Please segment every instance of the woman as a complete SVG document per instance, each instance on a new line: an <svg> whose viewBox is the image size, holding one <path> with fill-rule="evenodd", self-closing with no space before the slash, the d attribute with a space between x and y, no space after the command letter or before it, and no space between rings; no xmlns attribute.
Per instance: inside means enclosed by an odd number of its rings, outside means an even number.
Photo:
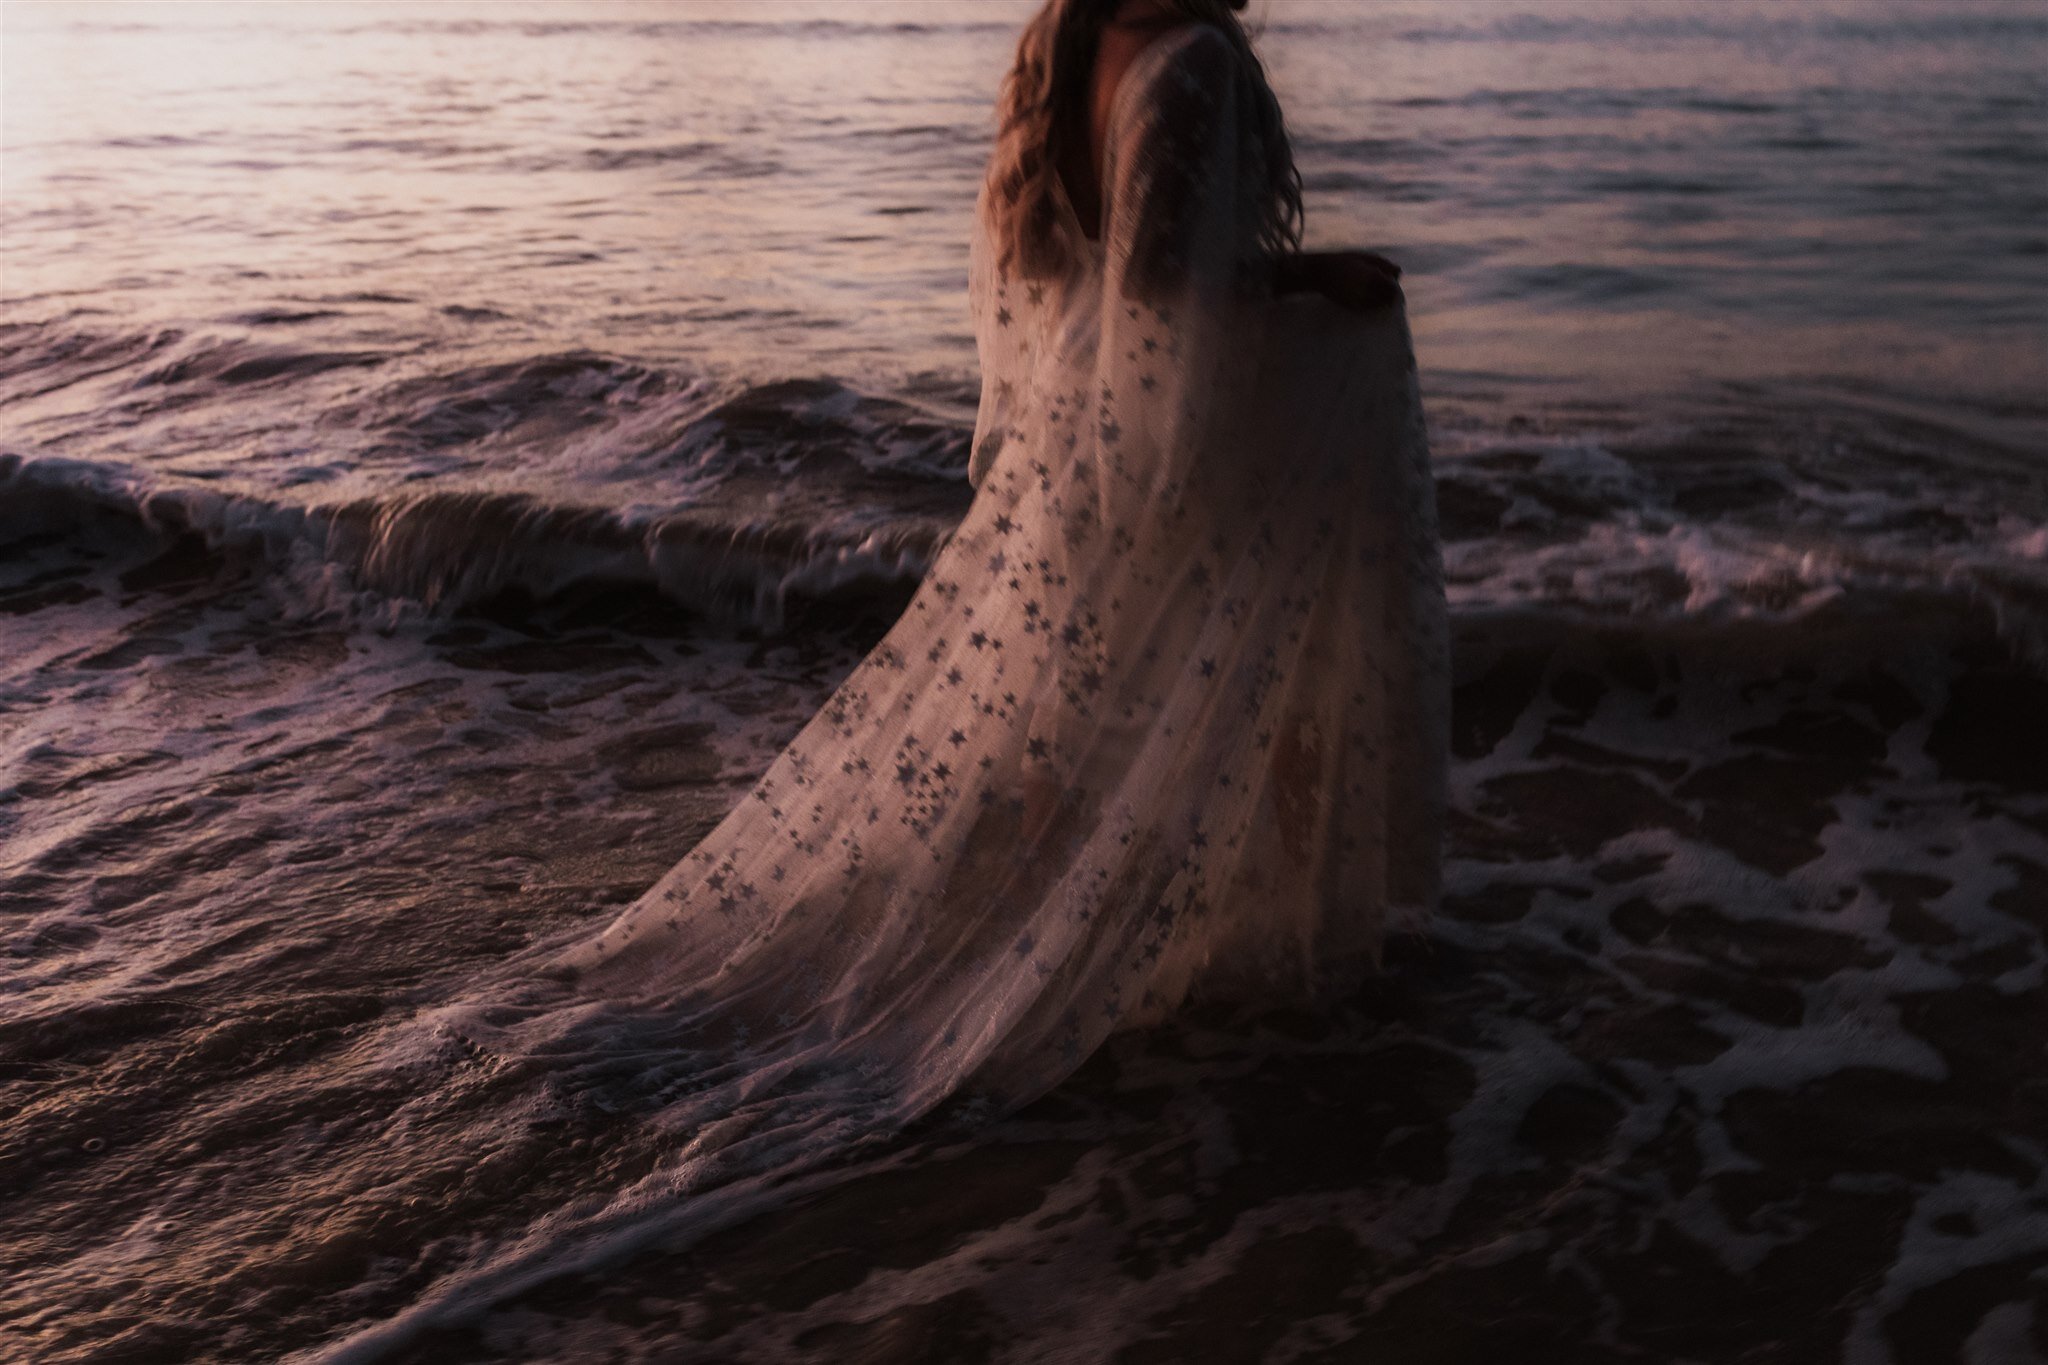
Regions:
<svg viewBox="0 0 2048 1365"><path fill-rule="evenodd" d="M970 462L977 497L900 621L716 830L618 920L554 961L568 985L516 1012L448 1010L438 1022L493 1050L546 1060L550 1086L572 1077L672 1136L638 1184L558 1215L519 1246L455 1277L381 1338L583 1262L577 1248L700 1233L773 1200L793 1175L892 1135L955 1098L968 1116L1023 1103L1063 1079L1114 1029L1160 1018L1190 996L1300 1002L1347 990L1373 958L1390 918L1427 909L1435 894L1446 732L1446 664L1434 514L1413 366L1390 267L1372 257L1299 257L1299 190L1278 110L1227 0L1050 0L1023 36L978 214L970 293L986 385Z"/></svg>
<svg viewBox="0 0 2048 1365"><path fill-rule="evenodd" d="M1433 504L1409 348L1388 266L1372 257L1299 257L1299 187L1277 106L1227 0L1051 0L1023 35L979 209L970 284L985 385L969 467L977 499L902 619L726 821L641 901L567 959L589 993L722 1027L811 1059L843 1055L905 1081L905 1116L966 1084L1013 1103L1053 1085L1115 1027L1158 1018L1191 994L1286 1000L1318 997L1351 985L1393 914L1425 908L1434 896L1445 733L1445 653Z"/></svg>

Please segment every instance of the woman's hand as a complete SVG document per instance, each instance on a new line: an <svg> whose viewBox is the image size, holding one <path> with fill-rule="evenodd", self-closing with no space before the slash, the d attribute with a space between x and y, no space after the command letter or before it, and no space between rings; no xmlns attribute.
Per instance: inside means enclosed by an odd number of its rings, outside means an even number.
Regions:
<svg viewBox="0 0 2048 1365"><path fill-rule="evenodd" d="M1382 255L1361 251L1303 253L1281 259L1277 284L1279 294L1309 291L1318 293L1339 305L1358 312L1373 312L1401 302L1400 268Z"/></svg>

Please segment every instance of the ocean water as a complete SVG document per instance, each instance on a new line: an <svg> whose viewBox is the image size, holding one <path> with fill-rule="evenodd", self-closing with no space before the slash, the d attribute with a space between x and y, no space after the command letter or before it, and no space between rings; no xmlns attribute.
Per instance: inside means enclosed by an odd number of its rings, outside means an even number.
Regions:
<svg viewBox="0 0 2048 1365"><path fill-rule="evenodd" d="M959 1360L1707 1359L2006 1362L2048 1353L2048 98L2048 8L2029 1L1276 0L1252 7L1306 181L1311 245L1369 245L1401 260L1433 431L1459 673L1446 912L1334 1017L1207 1016L1119 1042L1041 1105L690 1245L599 1248L587 1273L467 1308L409 1358ZM470 1257L662 1160L661 1139L605 1107L515 1110L510 1077L474 1073L433 1093L389 1055L393 1031L520 947L603 920L689 850L882 630L963 508L976 379L964 301L967 226L998 81L1027 2L548 3L33 5L0 9L0 1354L40 1360L278 1359L390 1318Z"/></svg>

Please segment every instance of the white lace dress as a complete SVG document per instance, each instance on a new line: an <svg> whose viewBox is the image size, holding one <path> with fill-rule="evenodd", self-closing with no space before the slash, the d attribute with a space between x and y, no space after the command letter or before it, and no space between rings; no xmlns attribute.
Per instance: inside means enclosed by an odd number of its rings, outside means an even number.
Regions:
<svg viewBox="0 0 2048 1365"><path fill-rule="evenodd" d="M1191 26L1154 42L1123 78L1111 119L1103 243L1088 243L1067 209L1079 262L1063 281L1010 279L996 268L985 228L974 245L971 290L985 387L971 460L977 498L901 619L723 822L638 902L560 959L569 993L519 1011L445 1011L443 1027L617 1087L676 1139L673 1157L603 1206L572 1212L461 1280L469 1294L502 1292L565 1262L573 1235L636 1225L672 1237L728 1220L776 1180L889 1135L955 1096L972 1112L1022 1103L1066 1077L1113 1029L1162 1016L1192 994L1300 1002L1353 986L1393 918L1426 910L1436 895L1447 732L1447 653L1434 504L1411 348L1399 309L1361 317L1311 295L1273 297L1271 266L1252 245L1258 170L1245 71L1220 32Z"/></svg>
<svg viewBox="0 0 2048 1365"><path fill-rule="evenodd" d="M1015 1101L1055 1083L1116 1026L1156 1018L1193 992L1299 1000L1350 984L1393 914L1425 908L1435 895L1447 723L1446 651L1434 503L1411 349L1398 309L1362 318L1311 294L1275 298L1253 241L1256 141L1239 57L1218 31L1193 25L1154 42L1120 83L1110 123L1104 242L1089 242L1067 214L1081 264L1062 282L1026 282L998 272L985 226L972 251L971 299L985 384L970 470L977 499L903 617L729 817L650 892L571 958L594 995L710 1010L763 1042L859 1052L917 1109L967 1083Z"/></svg>

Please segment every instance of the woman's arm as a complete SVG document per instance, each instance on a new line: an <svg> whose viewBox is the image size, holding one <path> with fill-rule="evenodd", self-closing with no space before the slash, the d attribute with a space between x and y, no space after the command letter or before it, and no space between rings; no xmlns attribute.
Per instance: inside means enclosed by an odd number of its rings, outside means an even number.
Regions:
<svg viewBox="0 0 2048 1365"><path fill-rule="evenodd" d="M1281 258L1278 264L1276 287L1278 293L1315 292L1353 311L1370 312L1392 305L1403 297L1398 283L1400 268L1383 256L1363 251L1301 253Z"/></svg>

